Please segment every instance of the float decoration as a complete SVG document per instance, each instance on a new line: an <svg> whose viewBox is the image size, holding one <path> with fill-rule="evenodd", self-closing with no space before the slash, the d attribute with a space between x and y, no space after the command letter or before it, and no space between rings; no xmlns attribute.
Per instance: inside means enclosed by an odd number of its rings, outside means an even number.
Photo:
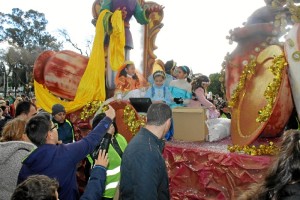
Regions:
<svg viewBox="0 0 300 200"><path fill-rule="evenodd" d="M133 131L137 131L137 124L139 123L140 117L139 115L133 107L128 101L119 100L115 100L109 103L109 105L113 107L116 113L115 123L117 124L118 132L124 136L128 142L132 139L135 133L131 132Z"/></svg>
<svg viewBox="0 0 300 200"><path fill-rule="evenodd" d="M103 103L102 101L91 101L93 102L88 102L82 109L81 113L80 114L80 119L85 120L93 116L94 116L94 115L99 109ZM105 111L105 108L102 109Z"/></svg>
<svg viewBox="0 0 300 200"><path fill-rule="evenodd" d="M144 35L144 47L143 64L144 68L143 73L144 77L147 77L152 74L152 69L157 57L154 52L154 50L158 48L155 44L156 37L160 30L163 26L162 19L163 21L164 13L162 9L160 12L154 12L150 14L149 18L149 22L146 26L145 24ZM158 6L160 5L155 2L154 2L148 1L150 2L145 2L144 7L151 7Z"/></svg>
<svg viewBox="0 0 300 200"><path fill-rule="evenodd" d="M50 93L50 91L43 85L35 80L34 82L35 92L37 100L38 105L48 112L51 112L51 108L53 104L60 103L65 107L67 114L78 110L85 106L87 102L91 102L95 100L101 101L105 100L106 93L105 88L105 58L103 40L104 42L104 29L101 18L103 18L106 12L102 12L99 16L96 27L96 32L94 41L89 61L87 66L82 77L78 86L74 100L68 101L62 100L57 97ZM37 60L34 67L34 72L37 71L41 67L36 67L36 63L39 63L39 60ZM76 56L71 62L76 62ZM48 59L45 59L44 63L47 63ZM61 85L57 85L58 89ZM49 73L55 73L54 71ZM48 76L45 73L44 76ZM47 67L47 64L44 66Z"/></svg>
<svg viewBox="0 0 300 200"><path fill-rule="evenodd" d="M279 151L279 147L272 142L268 142L270 143L268 145L260 144L259 146L251 145L246 145L242 146L238 145L228 145L228 147L227 149L231 152L242 153L254 156L269 155L276 155Z"/></svg>
<svg viewBox="0 0 300 200"><path fill-rule="evenodd" d="M143 36L144 40L143 46L144 44L143 59L143 77L147 77L152 74L152 71L153 65L156 61L157 56L155 55L154 50L158 48L155 44L155 42L157 35L163 26L162 19L163 21L164 14L164 10L161 10L156 12L152 12L149 17L149 23L145 25L144 26L144 32ZM92 23L95 24L97 20L99 11L101 10L101 4L102 0L95 0L92 6L92 14L93 16ZM141 0L137 0L143 7L143 8L159 6L159 4L155 2L149 1L145 2Z"/></svg>
<svg viewBox="0 0 300 200"><path fill-rule="evenodd" d="M280 55L276 57L275 57L273 61L273 65L269 67L269 70L274 74L274 78L272 82L268 84L268 85L264 94L264 98L265 97L267 101L267 105L260 110L259 109L258 118L255 120L258 122L266 122L269 118L271 116L273 107L280 87L283 74L283 70L287 67L287 63L285 59L284 55Z"/></svg>
<svg viewBox="0 0 300 200"><path fill-rule="evenodd" d="M288 72L289 70L289 80L291 85L291 89L293 94L293 98L295 106L297 113L298 119L300 119L300 94L299 89L300 81L299 77L300 71L299 65L300 59L300 24L296 23L291 29L286 37L286 40L284 48L285 52L286 59L289 65Z"/></svg>
<svg viewBox="0 0 300 200"><path fill-rule="evenodd" d="M255 72L256 62L256 58L252 58L250 62L245 67L243 71L236 89L234 90L231 98L228 104L229 107L233 108L238 100L241 93L245 86L247 79L250 79L251 77Z"/></svg>
<svg viewBox="0 0 300 200"><path fill-rule="evenodd" d="M251 56L257 56L259 52L271 45L283 45L279 40L280 37L287 33L289 29L287 25L291 24L291 20L287 20L291 18L299 19L297 11L299 8L295 5L293 1L279 0L274 0L266 3L266 6L258 9L248 18L248 21L244 25L244 27L239 27L229 31L229 36L226 37L231 45L234 41L238 43L238 45L232 53L227 53L222 64L221 75L222 75L221 82L222 87L226 94L226 98L229 102L232 96L232 93L236 87L245 64Z"/></svg>
<svg viewBox="0 0 300 200"><path fill-rule="evenodd" d="M296 86L297 79L295 76L300 73L296 68L296 63L292 74L287 72L291 70L289 65L294 62L300 62L300 55L298 45L297 34L293 33L291 37L286 37L285 53L288 63L283 55L283 44L280 40L287 32L291 32L289 25L300 21L300 9L292 0L272 0L266 1L266 6L257 9L248 19L244 26L230 30L230 34L227 38L230 44L237 42L238 44L234 51L227 53L222 64L221 76L220 80L224 86L226 97L232 110L231 133L232 143L238 145L247 145L251 143L259 137L276 137L282 134L285 126L289 119L294 106L293 101L298 102L300 98L296 99L299 95L293 91L292 97L290 82L292 86ZM252 64L255 63L255 72L252 74L246 74L249 68L248 63ZM256 61L251 59L256 58Z"/></svg>
<svg viewBox="0 0 300 200"><path fill-rule="evenodd" d="M131 107L127 105L128 106L125 106L123 119L125 124L127 124L127 125L133 136L138 132L140 128L144 126L146 121L145 117L140 115L139 120L136 116L135 110Z"/></svg>
<svg viewBox="0 0 300 200"><path fill-rule="evenodd" d="M295 5L293 1L289 0L287 3L287 7L288 7L291 14L291 20L295 23L299 23L300 21L300 8Z"/></svg>
<svg viewBox="0 0 300 200"><path fill-rule="evenodd" d="M122 19L122 15L121 11L116 11L113 13L111 17L112 33L110 36L109 55L108 55L110 63L112 70L117 71L119 70L125 59L125 53L124 49L125 45L125 36L124 21L119 19Z"/></svg>
<svg viewBox="0 0 300 200"><path fill-rule="evenodd" d="M250 144L259 137L276 137L281 134L289 118L293 108L293 103L287 72L287 65L282 60L283 51L281 47L276 45L272 45L262 51L257 55L255 73L247 81L244 85L244 88L240 92L235 105L232 110L231 133L232 143L238 145L248 145ZM271 66L276 67L280 66L273 63L281 63L282 69L275 69L277 70L281 70L280 81L278 79L278 72L275 76L270 69ZM257 118L259 118L259 112L265 117L265 121L258 122ZM272 99L272 105L266 98L266 93L268 98ZM266 90L267 87L270 90ZM275 87L277 90L275 93ZM272 83L270 88L270 83Z"/></svg>

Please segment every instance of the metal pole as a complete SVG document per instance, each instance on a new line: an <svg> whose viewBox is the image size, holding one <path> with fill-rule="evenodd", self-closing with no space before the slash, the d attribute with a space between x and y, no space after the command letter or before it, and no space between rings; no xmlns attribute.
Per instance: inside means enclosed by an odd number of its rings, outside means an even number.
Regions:
<svg viewBox="0 0 300 200"><path fill-rule="evenodd" d="M6 72L5 71L3 72L4 73L4 84L3 84L3 87L4 87L4 98L6 98L6 90L8 89L6 88ZM5 69L4 69L5 70Z"/></svg>
<svg viewBox="0 0 300 200"><path fill-rule="evenodd" d="M5 83L6 79L5 66L2 61L0 64L0 69L3 74L4 74L3 78L4 76L3 82L4 80L3 85L4 98L6 98L6 92L5 88L6 82Z"/></svg>
<svg viewBox="0 0 300 200"><path fill-rule="evenodd" d="M16 93L16 88L17 82L16 73L14 69L14 84L15 94L15 98L17 96Z"/></svg>

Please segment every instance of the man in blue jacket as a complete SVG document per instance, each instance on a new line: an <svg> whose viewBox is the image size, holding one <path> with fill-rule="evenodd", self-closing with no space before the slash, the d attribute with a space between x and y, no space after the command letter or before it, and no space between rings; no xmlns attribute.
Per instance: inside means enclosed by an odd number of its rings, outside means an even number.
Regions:
<svg viewBox="0 0 300 200"><path fill-rule="evenodd" d="M19 184L12 195L11 200L35 200L43 198L44 199L58 199L58 192L59 184L57 180L44 175L33 175L28 177L25 181ZM107 155L105 151L100 150L98 157L95 161L95 165L92 170L91 174L90 179L85 189L84 194L80 198L80 200L97 200L101 199L105 186L106 174L106 168L108 164L108 159Z"/></svg>
<svg viewBox="0 0 300 200"><path fill-rule="evenodd" d="M75 200L79 199L76 177L76 165L90 153L94 150L98 143L101 141L107 130L110 126L115 116L115 112L113 108L110 107L106 112L106 117L85 137L79 141L73 143L57 145L58 141L58 135L57 128L50 119L50 115L37 115L29 120L26 126L26 133L30 139L38 148L33 151L24 161L18 177L18 184L25 180L28 176L36 174L41 174L58 180L60 186L59 191L59 199L64 200Z"/></svg>
<svg viewBox="0 0 300 200"><path fill-rule="evenodd" d="M168 177L165 162L161 154L164 146L164 142L163 138L168 131L171 124L172 112L169 106L163 103L155 103L150 106L147 113L147 123L145 127L140 129L138 133L129 143L125 150L122 158L121 169L120 192L120 200L138 199L149 200L166 200L170 199Z"/></svg>

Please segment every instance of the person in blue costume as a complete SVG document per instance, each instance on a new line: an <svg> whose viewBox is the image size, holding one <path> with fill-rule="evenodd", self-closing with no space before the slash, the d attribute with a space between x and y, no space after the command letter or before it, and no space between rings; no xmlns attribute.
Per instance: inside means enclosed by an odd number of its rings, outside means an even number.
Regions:
<svg viewBox="0 0 300 200"><path fill-rule="evenodd" d="M145 97L151 98L152 102L155 103L161 103L163 102L168 104L168 105L172 103L172 95L168 87L164 85L164 83L166 79L166 75L164 71L159 71L161 70L154 72L153 77L153 79L154 81L152 86L148 88L148 89L146 92Z"/></svg>
<svg viewBox="0 0 300 200"><path fill-rule="evenodd" d="M169 88L172 95L174 101L170 104L171 109L172 108L179 107L186 107L189 103L192 97L191 86L191 85L188 81L188 76L190 72L190 69L186 66L177 66L175 70L176 77L177 79L170 82Z"/></svg>
<svg viewBox="0 0 300 200"><path fill-rule="evenodd" d="M175 80L175 77L172 75L175 67L176 67L176 62L173 60L169 60L171 61L167 61L164 66L165 70L165 79L164 84L165 86L169 86L170 82L173 80ZM153 75L151 74L148 78L148 82L151 84L155 83L154 82Z"/></svg>
<svg viewBox="0 0 300 200"><path fill-rule="evenodd" d="M146 91L145 97L151 98L152 102L155 103L165 103L169 105L173 102L172 100L172 96L167 86L164 85L165 79L166 79L166 75L165 72L161 71L156 71L155 73L154 71L153 78L154 82L152 86ZM174 133L173 124L173 120L171 120L171 125L169 130L165 136L166 141L167 140L170 140L172 137Z"/></svg>

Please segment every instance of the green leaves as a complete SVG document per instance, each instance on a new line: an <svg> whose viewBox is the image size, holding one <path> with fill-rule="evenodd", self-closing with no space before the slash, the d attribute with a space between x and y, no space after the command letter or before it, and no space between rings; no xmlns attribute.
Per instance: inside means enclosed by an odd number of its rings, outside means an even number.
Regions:
<svg viewBox="0 0 300 200"><path fill-rule="evenodd" d="M11 14L0 13L1 17L1 21L0 28L1 31L0 36L0 43L5 41L9 43L7 44L14 45L20 47L25 48L30 51L35 49L48 50L48 49L55 50L59 50L61 47L61 45L54 36L52 36L46 31L46 27L48 23L45 17L44 13L39 13L38 11L30 10L26 12L23 11L18 8L13 8Z"/></svg>

